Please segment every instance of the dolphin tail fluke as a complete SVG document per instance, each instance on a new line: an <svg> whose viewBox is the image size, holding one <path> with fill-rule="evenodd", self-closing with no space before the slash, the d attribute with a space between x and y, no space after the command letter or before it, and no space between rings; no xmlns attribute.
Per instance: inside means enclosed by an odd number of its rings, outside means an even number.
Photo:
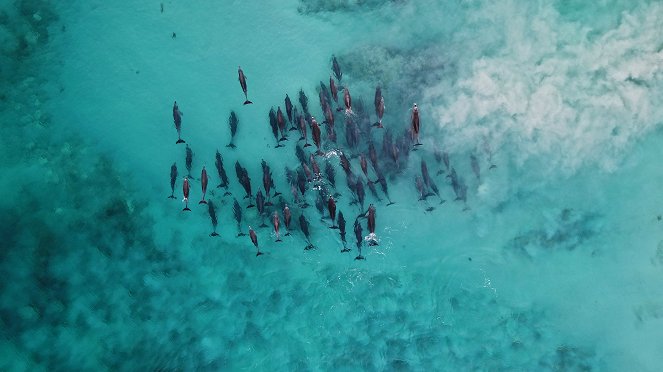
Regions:
<svg viewBox="0 0 663 372"><path fill-rule="evenodd" d="M339 112L343 111L343 108L339 107L337 107L336 111Z"/></svg>
<svg viewBox="0 0 663 372"><path fill-rule="evenodd" d="M278 140L281 141L287 141L288 139L284 136L283 136Z"/></svg>
<svg viewBox="0 0 663 372"><path fill-rule="evenodd" d="M256 253L256 257L257 257L264 254L263 252L259 251Z"/></svg>
<svg viewBox="0 0 663 372"><path fill-rule="evenodd" d="M233 195L228 191L226 191L224 194L224 196L226 196Z"/></svg>
<svg viewBox="0 0 663 372"><path fill-rule="evenodd" d="M333 225L328 228L332 229L339 229L339 227L335 225Z"/></svg>
<svg viewBox="0 0 663 372"><path fill-rule="evenodd" d="M312 144L307 143L303 146L305 148L313 145L310 145Z"/></svg>
<svg viewBox="0 0 663 372"><path fill-rule="evenodd" d="M273 206L273 203L272 203L268 201L265 203L265 206Z"/></svg>
<svg viewBox="0 0 663 372"><path fill-rule="evenodd" d="M389 202L386 206L389 206L395 204L394 202L390 201Z"/></svg>
<svg viewBox="0 0 663 372"><path fill-rule="evenodd" d="M352 251L346 247L345 247L339 252L344 253Z"/></svg>
<svg viewBox="0 0 663 372"><path fill-rule="evenodd" d="M176 144L185 143L185 141L180 138L180 140L179 138L176 142Z"/></svg>
<svg viewBox="0 0 663 372"><path fill-rule="evenodd" d="M275 148L284 147L284 145L280 144L279 142L276 147L275 145Z"/></svg>
<svg viewBox="0 0 663 372"><path fill-rule="evenodd" d="M281 195L283 194L279 192L275 192L273 196L274 197Z"/></svg>
<svg viewBox="0 0 663 372"><path fill-rule="evenodd" d="M290 236L291 235L288 231L285 235L286 236Z"/></svg>
<svg viewBox="0 0 663 372"><path fill-rule="evenodd" d="M246 236L246 234L242 232L240 232L235 236L237 237L241 237Z"/></svg>
<svg viewBox="0 0 663 372"><path fill-rule="evenodd" d="M246 208L248 209L256 206L253 204L249 204Z"/></svg>
<svg viewBox="0 0 663 372"><path fill-rule="evenodd" d="M355 260L365 260L365 257L360 254L360 256L359 254L356 258L355 256Z"/></svg>
<svg viewBox="0 0 663 372"><path fill-rule="evenodd" d="M289 128L289 131L294 131L299 130L295 127L293 126Z"/></svg>
<svg viewBox="0 0 663 372"><path fill-rule="evenodd" d="M184 206L186 207L182 210L185 211L191 211L190 207L189 209L188 206Z"/></svg>
<svg viewBox="0 0 663 372"><path fill-rule="evenodd" d="M177 198L172 194L170 195L172 196L168 196L168 198L175 199Z"/></svg>
<svg viewBox="0 0 663 372"><path fill-rule="evenodd" d="M214 232L209 235L212 237L218 236L220 235L216 232Z"/></svg>
<svg viewBox="0 0 663 372"><path fill-rule="evenodd" d="M282 242L282 240L280 238L275 241L277 242Z"/></svg>
<svg viewBox="0 0 663 372"><path fill-rule="evenodd" d="M229 144L225 146L231 148L235 149L236 147L236 145L232 143L229 143Z"/></svg>
<svg viewBox="0 0 663 372"><path fill-rule="evenodd" d="M199 204L207 204L207 201L203 200L199 201Z"/></svg>
<svg viewBox="0 0 663 372"><path fill-rule="evenodd" d="M247 99L243 104L246 105L254 103L252 102L251 101Z"/></svg>
<svg viewBox="0 0 663 372"><path fill-rule="evenodd" d="M495 169L498 167L494 164L491 164L489 168L489 170Z"/></svg>

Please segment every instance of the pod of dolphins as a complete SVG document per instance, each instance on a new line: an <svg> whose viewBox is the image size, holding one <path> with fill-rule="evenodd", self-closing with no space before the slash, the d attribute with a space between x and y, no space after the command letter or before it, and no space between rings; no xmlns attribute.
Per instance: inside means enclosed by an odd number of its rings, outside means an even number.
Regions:
<svg viewBox="0 0 663 372"><path fill-rule="evenodd" d="M299 108L295 106L287 93L284 101L285 115L280 106L269 109L268 120L274 138L276 151L285 151L286 143L291 143L295 150L296 167L285 166L285 175L292 197L290 206L276 187L270 167L264 159L261 163L263 189L259 189L254 197L248 171L236 160L235 165L237 180L246 192L242 199L248 199L246 208L257 208L261 228L266 228L265 216L269 217L277 242L281 242L281 215L286 232L284 236L290 236L293 227L291 205L299 209L298 225L306 243L304 250L316 249L311 239L312 225L303 212L310 206L306 199L315 198L314 204L321 216L321 221L330 221L329 228L339 230L342 246L341 253L350 252L346 240L346 220L342 211L337 212L336 199L342 195L337 188L335 170L332 159L338 158L352 196L350 205L357 205L360 211L353 224L357 251L356 260L363 260L362 249L364 242L370 246L377 245L379 240L376 234L376 206L372 203L365 209L365 183L376 202L383 202L376 188L377 183L386 200L385 207L394 204L389 195L387 177L391 179L403 173L410 153L421 146L419 108L416 103L412 107L408 125L394 141L394 128L383 124L385 105L381 87L376 88L374 101L376 121L372 122L369 114L362 100L353 101L348 87L341 85L343 74L336 57L332 55L332 74L329 79L329 89L321 80L318 93L323 120L320 124L310 111L308 98L302 88L298 94ZM188 203L191 190L193 151L182 137L182 114L176 101L173 105L173 118L178 137L176 144L185 143L185 161L187 174L182 183L184 211L190 211ZM436 176L446 173L457 200L462 201L467 211L467 185L450 164L449 154L434 148L434 157L438 164L443 163ZM416 175L414 180L420 201L432 196L438 196L441 205L445 200L428 170L427 162L421 158L421 175ZM218 221L215 202L206 198L209 175L203 166L200 178L202 197L198 204L206 204L213 228L211 235L216 238ZM220 181L217 187L225 189L223 197L232 196L221 153L216 149L215 164ZM236 195L233 199L233 213L237 226L237 237L246 236L243 230L243 210ZM236 149L234 141L239 125L238 115L232 110L228 120L231 135L227 148ZM239 66L238 79L245 98L244 105L253 104L248 99L247 77ZM175 186L178 175L177 164L173 162L170 173L171 199L175 199ZM257 232L249 224L248 235L256 249L256 257L265 254L260 250ZM335 120L342 119L345 142L342 146L336 135ZM471 154L471 167L477 179L481 180L479 160ZM374 138L382 134L381 153L376 147ZM357 159L361 173L355 172L350 159ZM369 235L364 237L361 219L365 219ZM343 108L338 101L338 89L343 90ZM291 131L298 131L299 137L288 138ZM324 172L315 158L321 158L324 163ZM325 125L325 135L323 139L321 125ZM306 148L314 146L315 150L307 152ZM313 144L309 144L309 129ZM431 206L425 209L429 212L435 208ZM491 163L489 170L497 167ZM488 150L490 163L492 159Z"/></svg>

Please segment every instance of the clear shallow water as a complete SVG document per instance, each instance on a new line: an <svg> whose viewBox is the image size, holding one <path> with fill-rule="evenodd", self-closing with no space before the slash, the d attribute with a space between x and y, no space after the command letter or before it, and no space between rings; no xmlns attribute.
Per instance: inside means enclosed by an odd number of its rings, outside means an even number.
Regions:
<svg viewBox="0 0 663 372"><path fill-rule="evenodd" d="M37 0L2 6L3 148L2 223L6 248L2 252L1 367L12 370L80 369L251 370L260 369L435 370L659 370L663 363L660 336L663 329L661 208L659 152L661 140L661 5L656 3L506 2L304 2L205 4L160 3L79 2L57 7ZM331 54L338 56L355 103L362 97L374 120L371 102L376 84L382 84L386 107L384 123L396 136L406 127L412 101L421 106L423 147L404 160L389 182L392 207L367 195L377 205L379 246L365 249L366 261L353 261L356 252L341 255L338 232L328 229L313 205L305 210L317 250L304 252L305 240L298 230L277 245L267 229L256 228L265 255L257 258L249 239L236 237L231 198L212 192L218 208L220 238L210 238L211 226L205 209L193 203L191 214L181 213L181 203L169 199L168 169L174 161L184 175L184 151L172 125L172 100L177 100L184 114L182 134L194 151L193 176L206 164L213 185L219 183L213 165L216 148L222 151L233 194L246 206L232 166L237 159L249 170L254 192L261 184L260 158L269 161L278 189L291 201L283 167L297 167L292 143L275 150L266 113L288 93L295 103L299 88L306 90L312 114L321 119L316 87L329 79ZM439 168L432 153L435 147L449 151L451 163L467 183L469 211L463 211L443 175L434 177L447 203L419 202L413 180L423 157L434 174ZM351 225L360 208L353 206L339 162L335 159L340 208L348 221L348 244L354 248ZM237 111L240 121L235 150L227 149L229 110ZM243 98L235 76L240 63L248 77L250 106L241 106ZM470 168L470 153L477 153L481 166L480 182ZM245 224L259 225L255 210L244 210ZM341 114L335 120L340 144L345 144ZM198 182L192 181L192 201L200 197ZM488 171L488 147L498 168ZM371 131L380 149L382 133Z"/></svg>

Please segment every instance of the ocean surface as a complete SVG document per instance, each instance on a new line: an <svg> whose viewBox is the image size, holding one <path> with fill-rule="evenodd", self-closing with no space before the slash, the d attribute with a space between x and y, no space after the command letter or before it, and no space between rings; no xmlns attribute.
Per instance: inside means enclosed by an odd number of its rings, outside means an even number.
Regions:
<svg viewBox="0 0 663 372"><path fill-rule="evenodd" d="M241 1L15 0L0 3L0 165L0 232L0 371L543 371L663 371L663 3L658 1L324 0ZM285 108L286 93L303 119L312 145L311 115L321 126L320 156L286 125L287 141L273 135L268 112ZM332 194L346 221L346 243L332 224L326 204ZM208 205L200 204L202 167L210 176L205 198L214 204L218 225L212 226ZM384 101L383 129L370 125L378 120L373 97L379 85ZM419 113L421 146L414 146L412 116L415 102ZM252 188L250 200L239 181L236 163L246 170ZM223 160L229 187L223 188L215 163L217 149ZM263 184L262 159L271 169L273 184L268 196ZM376 209L375 235L370 235L365 213L371 203ZM333 141L321 102L330 105L337 142ZM260 190L274 206L248 208ZM183 211L183 177L190 183L189 211ZM174 123L173 102L181 110L181 145ZM248 106L238 80L238 65L246 75ZM287 237L283 209L286 203L293 214ZM276 210L281 220L279 243L271 219ZM338 87L338 103L329 98L330 77ZM239 121L232 139L228 118L233 111ZM250 227L256 232L261 256L247 234ZM344 110L345 91L351 94L352 112ZM340 81L331 69L334 56L342 72ZM238 224L233 207L236 199L243 217ZM308 239L301 229L300 215L307 219ZM307 111L300 104L300 89L309 101ZM360 166L362 155L369 161L366 176ZM179 170L171 191L171 165ZM190 175L186 165L187 146L192 154ZM347 174L340 165L343 155L350 161ZM298 144L304 153L302 163L295 154ZM323 173L318 178L310 154Z"/></svg>

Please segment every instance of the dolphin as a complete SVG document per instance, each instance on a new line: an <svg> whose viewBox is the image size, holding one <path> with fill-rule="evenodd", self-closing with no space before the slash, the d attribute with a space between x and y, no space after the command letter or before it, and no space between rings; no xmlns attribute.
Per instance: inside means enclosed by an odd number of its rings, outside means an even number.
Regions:
<svg viewBox="0 0 663 372"><path fill-rule="evenodd" d="M213 232L209 235L213 237L215 236L219 236L219 235L216 231L218 222L215 210L215 207L212 201L213 200L209 200L207 204L208 206L208 212L211 219L211 221L213 228Z"/></svg>
<svg viewBox="0 0 663 372"><path fill-rule="evenodd" d="M180 111L176 101L175 100L173 107L173 115L175 127L178 134L178 139L175 144L184 143L185 143L185 141L181 139L181 118L184 114Z"/></svg>
<svg viewBox="0 0 663 372"><path fill-rule="evenodd" d="M171 167L170 176L171 194L172 195L167 198L175 199L174 193L174 189L176 181L177 175L178 177L178 172L176 163L173 163Z"/></svg>
<svg viewBox="0 0 663 372"><path fill-rule="evenodd" d="M228 120L231 133L231 138L230 143L225 147L235 148L234 141L235 134L236 134L239 121L235 112L231 111L230 115Z"/></svg>
<svg viewBox="0 0 663 372"><path fill-rule="evenodd" d="M245 100L244 105L251 104L252 104L252 102L248 100L247 94L247 90L246 77L243 71L239 65L238 69L239 81L242 89L245 95Z"/></svg>

